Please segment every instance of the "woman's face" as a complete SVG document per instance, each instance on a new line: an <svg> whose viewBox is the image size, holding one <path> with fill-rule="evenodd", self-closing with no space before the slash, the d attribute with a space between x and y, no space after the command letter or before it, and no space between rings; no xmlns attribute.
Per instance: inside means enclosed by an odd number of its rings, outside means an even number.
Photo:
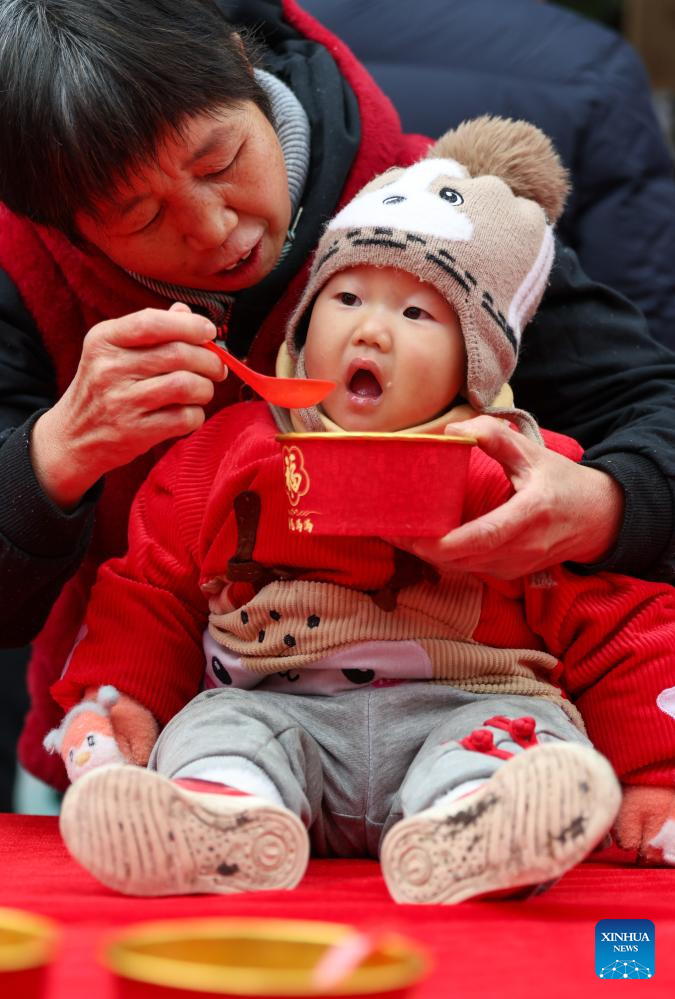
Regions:
<svg viewBox="0 0 675 999"><path fill-rule="evenodd" d="M239 108L200 114L188 119L180 134L168 133L159 144L156 158L143 163L128 180L95 206L100 217L81 214L75 217L78 229L84 238L122 268L154 279L207 290L233 291L256 284L272 270L281 251L290 222L290 202L283 153L272 125L256 105L249 101Z"/></svg>

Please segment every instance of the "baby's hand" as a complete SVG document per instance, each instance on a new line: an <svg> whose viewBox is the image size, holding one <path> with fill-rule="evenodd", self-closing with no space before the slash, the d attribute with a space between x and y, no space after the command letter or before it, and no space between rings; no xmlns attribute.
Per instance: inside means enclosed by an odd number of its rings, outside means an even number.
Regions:
<svg viewBox="0 0 675 999"><path fill-rule="evenodd" d="M60 753L70 780L72 783L88 771L103 765L133 763L145 766L158 732L158 726L150 712L133 699L118 692L114 687L105 686L86 691L85 699L67 713L58 728L48 733L43 744L48 751Z"/></svg>

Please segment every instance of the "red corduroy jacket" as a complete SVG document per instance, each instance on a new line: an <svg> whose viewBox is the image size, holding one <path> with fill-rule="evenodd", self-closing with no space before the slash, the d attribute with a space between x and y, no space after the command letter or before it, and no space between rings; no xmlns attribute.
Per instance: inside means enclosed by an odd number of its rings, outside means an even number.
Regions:
<svg viewBox="0 0 675 999"><path fill-rule="evenodd" d="M279 657L265 668L283 670L290 657L320 658L302 647L302 637L289 649L269 631L261 641L250 602L270 579L278 579L277 598L299 578L375 593L383 591L401 571L394 547L378 538L334 538L287 530L288 504L284 488L281 446L267 405L247 402L217 415L200 431L171 450L154 471L132 507L129 553L102 568L87 618L87 630L54 694L66 709L81 699L85 688L111 682L149 708L163 725L201 689L206 668L201 638L209 620L209 601L214 581L226 584L228 607L249 609L237 634L253 650L247 661L254 664L256 655ZM526 650L547 653L558 660L558 667L540 669L538 675L568 692L581 710L591 740L610 759L623 781L671 785L675 779L675 722L657 706L657 696L673 682L675 658L675 589L606 572L583 577L558 566L544 580L530 577L509 581L480 577L479 616L466 634L453 634L458 622L438 621L428 634L438 641L458 637L472 646L476 669L477 689L489 678L489 656L481 661L480 648L520 650L519 666L528 667ZM477 448L473 450L461 519L472 520L506 501L513 490L501 467ZM569 438L545 432L546 446L576 461L582 449ZM245 493L260 500L247 520L237 511L235 499ZM283 609L293 610L292 594ZM424 577L407 581L412 588Z"/></svg>

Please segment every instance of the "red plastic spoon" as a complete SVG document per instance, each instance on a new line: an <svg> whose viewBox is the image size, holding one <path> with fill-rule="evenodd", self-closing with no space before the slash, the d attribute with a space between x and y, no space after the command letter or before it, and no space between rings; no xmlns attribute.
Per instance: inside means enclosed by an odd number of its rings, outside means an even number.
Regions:
<svg viewBox="0 0 675 999"><path fill-rule="evenodd" d="M269 403L287 408L302 408L318 404L336 388L336 381L305 378L289 378L264 375L253 370L229 353L223 346L216 342L210 341L205 344L206 348L217 354L226 365L230 369Z"/></svg>

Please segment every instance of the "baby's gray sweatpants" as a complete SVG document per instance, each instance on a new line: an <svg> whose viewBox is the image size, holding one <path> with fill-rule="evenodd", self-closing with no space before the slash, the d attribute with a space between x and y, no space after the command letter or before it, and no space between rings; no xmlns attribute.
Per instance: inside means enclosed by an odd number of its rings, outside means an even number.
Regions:
<svg viewBox="0 0 675 999"><path fill-rule="evenodd" d="M489 778L505 760L466 748L459 743L494 716L535 717L537 742L565 741L590 744L558 705L529 696L476 694L445 685L420 681L401 685L361 688L327 696L286 694L263 690L219 689L202 692L172 719L160 735L148 765L169 778L195 762L232 757L243 758L261 769L276 787L285 805L299 816L308 827L314 852L321 856L377 856L381 839L395 821L428 807L441 796L464 782ZM513 753L524 752L507 730L492 729L495 747Z"/></svg>

